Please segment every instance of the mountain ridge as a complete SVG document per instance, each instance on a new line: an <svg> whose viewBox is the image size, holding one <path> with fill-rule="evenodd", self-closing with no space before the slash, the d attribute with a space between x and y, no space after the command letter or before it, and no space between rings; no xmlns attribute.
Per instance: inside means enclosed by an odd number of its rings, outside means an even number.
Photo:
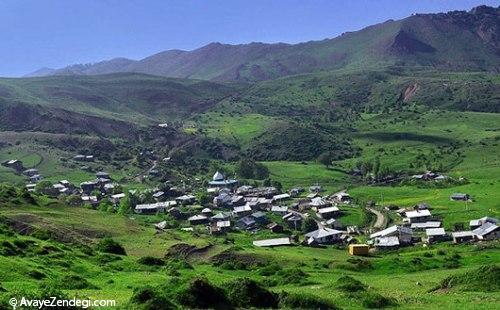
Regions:
<svg viewBox="0 0 500 310"><path fill-rule="evenodd" d="M344 68L362 68L388 65L425 66L449 70L500 71L500 8L480 6L468 11L455 11L433 14L415 14L400 20L390 20L366 27L358 31L346 32L336 38L292 44L282 43L264 43L256 42L234 45L215 42L190 51L174 49L160 52L139 60L132 60L125 58L117 58L92 64L70 66L54 70L38 70L28 76L65 75L92 75L125 72L132 72L179 78L188 78L221 81L243 81L252 82L277 78L289 75Z"/></svg>

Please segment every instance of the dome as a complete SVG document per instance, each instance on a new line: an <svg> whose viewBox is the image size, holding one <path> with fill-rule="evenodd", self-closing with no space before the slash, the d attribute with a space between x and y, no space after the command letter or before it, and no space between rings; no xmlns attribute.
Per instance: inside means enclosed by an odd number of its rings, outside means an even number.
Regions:
<svg viewBox="0 0 500 310"><path fill-rule="evenodd" d="M214 174L213 179L213 181L223 181L224 179L224 175L218 171Z"/></svg>

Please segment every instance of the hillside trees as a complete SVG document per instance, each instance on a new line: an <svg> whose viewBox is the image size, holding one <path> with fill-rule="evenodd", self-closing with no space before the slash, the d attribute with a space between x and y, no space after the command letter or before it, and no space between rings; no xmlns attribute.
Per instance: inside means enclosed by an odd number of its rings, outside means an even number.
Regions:
<svg viewBox="0 0 500 310"><path fill-rule="evenodd" d="M267 178L269 175L269 171L266 166L251 159L241 159L237 164L235 170L238 175L242 178L249 179L257 179L261 180Z"/></svg>

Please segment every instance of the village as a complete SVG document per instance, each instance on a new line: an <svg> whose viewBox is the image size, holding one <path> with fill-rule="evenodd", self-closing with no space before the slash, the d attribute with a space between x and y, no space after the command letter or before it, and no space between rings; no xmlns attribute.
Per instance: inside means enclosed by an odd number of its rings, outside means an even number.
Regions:
<svg viewBox="0 0 500 310"><path fill-rule="evenodd" d="M258 187L242 184L236 179L227 178L218 170L207 183L206 194L201 202L193 191L181 186L165 186L143 192L134 190L124 191L105 171L97 171L93 180L83 182L78 186L64 180L54 183L45 181L41 187L43 177L34 168L22 170L22 162L14 160L2 163L19 171L28 178L27 191L38 191L49 196L56 197L62 195L74 198L67 201L72 205L87 205L94 208L106 200L116 211L124 199L128 198L129 207L135 216L165 215L176 222L176 228L186 231L204 232L213 236L222 236L233 231L245 231L254 235L253 245L259 247L293 246L299 244L307 246L323 247L327 245L339 245L348 247L350 255L367 255L373 251L395 249L402 247L431 244L450 241L454 243L481 242L500 238L500 231L497 219L487 216L477 219L471 219L467 228L460 224L451 231L446 231L440 218L432 215L432 206L424 202L409 208L399 208L395 206L382 206L376 211L374 203L362 211L373 213L376 217L375 224L365 227L344 223L340 219L344 211L350 208L366 208L357 204L355 199L346 190L327 195L320 184L313 184L308 188L296 187L283 192L272 186ZM454 193L448 199L466 204L472 201L471 195L464 193ZM165 220L154 224L157 234L173 227ZM76 155L74 161L93 161L92 156ZM446 178L444 176L426 172L424 179ZM258 236L260 231L266 231L276 236L264 239ZM388 224L388 215L393 215L398 219Z"/></svg>

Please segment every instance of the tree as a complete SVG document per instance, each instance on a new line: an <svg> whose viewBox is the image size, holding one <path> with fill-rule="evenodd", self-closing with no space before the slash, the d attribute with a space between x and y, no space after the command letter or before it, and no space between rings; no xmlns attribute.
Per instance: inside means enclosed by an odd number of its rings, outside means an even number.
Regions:
<svg viewBox="0 0 500 310"><path fill-rule="evenodd" d="M241 159L237 164L236 168L236 172L240 177L248 179L253 179L254 177L254 167L255 163L251 160L247 159Z"/></svg>
<svg viewBox="0 0 500 310"><path fill-rule="evenodd" d="M302 229L304 233L308 233L318 229L318 226L316 222L313 218L309 217L304 220Z"/></svg>
<svg viewBox="0 0 500 310"><path fill-rule="evenodd" d="M324 165L325 165L326 168L329 168L332 163L332 156L330 152L322 152L318 157L318 162Z"/></svg>
<svg viewBox="0 0 500 310"><path fill-rule="evenodd" d="M261 163L256 163L254 169L254 174L255 178L261 180L267 178L269 175L269 170L266 166Z"/></svg>
<svg viewBox="0 0 500 310"><path fill-rule="evenodd" d="M120 201L118 211L119 214L124 215L129 213L132 211L132 207L133 207L130 199L129 196L126 196Z"/></svg>

